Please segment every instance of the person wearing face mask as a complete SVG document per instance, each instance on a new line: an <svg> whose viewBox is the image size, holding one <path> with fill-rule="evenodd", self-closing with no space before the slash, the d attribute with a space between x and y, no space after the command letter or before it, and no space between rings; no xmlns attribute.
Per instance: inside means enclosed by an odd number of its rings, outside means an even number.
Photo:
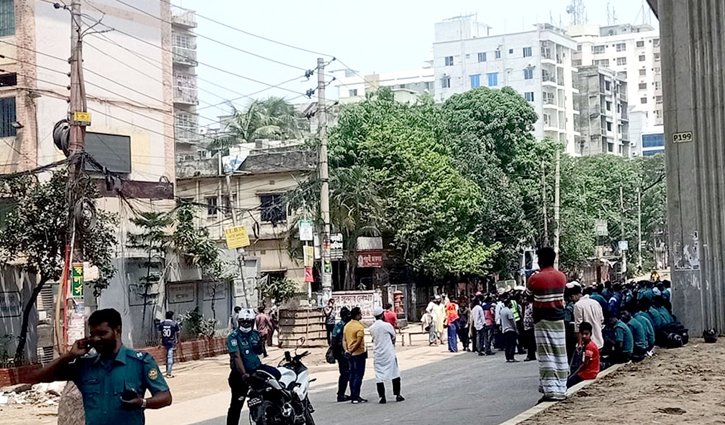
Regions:
<svg viewBox="0 0 725 425"><path fill-rule="evenodd" d="M231 401L227 416L227 425L238 425L241 413L248 390L248 379L253 372L260 369L265 370L279 380L282 376L276 368L261 363L260 355L264 353L263 340L254 328L255 322L255 315L252 309L243 309L239 312L238 327L228 337L228 351L230 355L230 362L231 372L228 379L232 394Z"/></svg>
<svg viewBox="0 0 725 425"><path fill-rule="evenodd" d="M103 309L94 312L88 319L90 337L75 341L72 348L30 378L31 383L71 380L76 384L82 395L86 421L86 425L110 425L114 424L141 425L145 422L144 409L159 409L172 404L172 396L163 376L152 356L146 353L137 352L122 345L122 322L120 314L115 309ZM151 398L144 398L147 389L151 394Z"/></svg>

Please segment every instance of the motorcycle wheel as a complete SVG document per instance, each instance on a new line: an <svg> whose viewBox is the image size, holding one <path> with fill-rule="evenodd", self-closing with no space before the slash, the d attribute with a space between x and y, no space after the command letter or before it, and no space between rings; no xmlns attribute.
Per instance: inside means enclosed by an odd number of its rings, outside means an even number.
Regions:
<svg viewBox="0 0 725 425"><path fill-rule="evenodd" d="M267 400L263 400L262 403L250 409L250 420L252 424L259 425L266 425L272 421L268 421L268 413L273 412L274 406L272 402Z"/></svg>

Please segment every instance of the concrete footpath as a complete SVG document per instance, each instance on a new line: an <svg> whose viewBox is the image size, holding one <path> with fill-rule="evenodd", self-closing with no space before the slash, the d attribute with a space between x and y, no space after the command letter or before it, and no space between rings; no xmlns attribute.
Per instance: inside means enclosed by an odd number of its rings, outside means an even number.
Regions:
<svg viewBox="0 0 725 425"><path fill-rule="evenodd" d="M443 347L430 347L426 346L405 349L397 354L402 372L402 391L407 401L400 403L392 402L392 388L388 382L389 401L387 405L379 405L375 387L372 357L368 362L362 396L371 400L368 404L356 405L335 402L338 373L335 364L311 368L311 376L318 379L311 385L310 398L316 410L314 416L318 424L348 424L353 416L357 425L375 424L383 422L395 422L401 424L427 423L452 424L467 420L473 423L495 425L515 416L533 406L540 396L537 390L538 371L536 362L506 364L502 352L490 357L481 357L468 352L450 353ZM146 412L147 424L202 425L224 424L230 397L229 390L176 403L171 408ZM245 424L248 417L246 407L242 415Z"/></svg>

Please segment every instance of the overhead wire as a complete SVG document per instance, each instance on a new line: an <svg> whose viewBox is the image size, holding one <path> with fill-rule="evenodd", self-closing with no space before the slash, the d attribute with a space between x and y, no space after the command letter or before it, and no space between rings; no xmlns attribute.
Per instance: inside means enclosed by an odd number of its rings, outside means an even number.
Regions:
<svg viewBox="0 0 725 425"><path fill-rule="evenodd" d="M268 61L284 66L304 71L307 69L270 58L242 49L219 40L206 36L195 31L196 36L243 53ZM122 0L115 0L115 1L144 14L167 24L172 25L172 22L164 19L126 2Z"/></svg>

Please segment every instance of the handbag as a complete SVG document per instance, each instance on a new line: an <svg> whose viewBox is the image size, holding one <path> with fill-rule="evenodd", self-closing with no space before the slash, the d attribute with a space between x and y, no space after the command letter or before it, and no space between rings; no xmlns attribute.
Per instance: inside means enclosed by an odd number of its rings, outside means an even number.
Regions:
<svg viewBox="0 0 725 425"><path fill-rule="evenodd" d="M327 363L331 364L335 364L336 361L333 346L330 346L327 351L325 356Z"/></svg>

